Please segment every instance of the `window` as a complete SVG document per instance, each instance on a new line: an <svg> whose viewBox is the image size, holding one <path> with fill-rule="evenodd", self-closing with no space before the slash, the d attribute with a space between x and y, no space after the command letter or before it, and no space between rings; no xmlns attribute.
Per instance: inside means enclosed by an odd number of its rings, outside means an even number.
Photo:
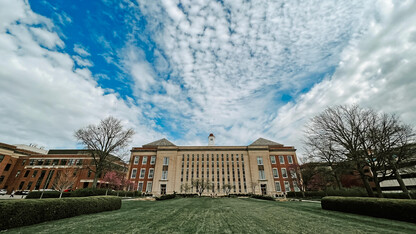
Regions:
<svg viewBox="0 0 416 234"><path fill-rule="evenodd" d="M24 181L20 181L22 182L20 183L18 189L21 190L22 190L23 187L25 182Z"/></svg>
<svg viewBox="0 0 416 234"><path fill-rule="evenodd" d="M291 155L288 155L287 158L289 164L293 164L293 159Z"/></svg>
<svg viewBox="0 0 416 234"><path fill-rule="evenodd" d="M147 192L149 193L152 192L152 182L147 182L146 191Z"/></svg>
<svg viewBox="0 0 416 234"><path fill-rule="evenodd" d="M272 164L276 164L276 160L275 156L270 156L270 159Z"/></svg>
<svg viewBox="0 0 416 234"><path fill-rule="evenodd" d="M136 178L137 170L135 167L132 171L131 179L132 178Z"/></svg>
<svg viewBox="0 0 416 234"><path fill-rule="evenodd" d="M83 159L78 159L77 163L75 164L78 165L82 165L83 163Z"/></svg>
<svg viewBox="0 0 416 234"><path fill-rule="evenodd" d="M167 170L163 170L162 173L162 180L167 180L168 176L168 171Z"/></svg>
<svg viewBox="0 0 416 234"><path fill-rule="evenodd" d="M285 186L285 192L290 192L291 191L289 182L287 181L284 182Z"/></svg>
<svg viewBox="0 0 416 234"><path fill-rule="evenodd" d="M16 179L20 174L22 172L19 170L18 170L15 176Z"/></svg>
<svg viewBox="0 0 416 234"><path fill-rule="evenodd" d="M2 162L5 156L4 155L0 155L0 164Z"/></svg>
<svg viewBox="0 0 416 234"><path fill-rule="evenodd" d="M36 177L38 171L36 170L35 170L32 175L32 178Z"/></svg>
<svg viewBox="0 0 416 234"><path fill-rule="evenodd" d="M35 165L43 165L43 163L44 161L40 159L38 161L37 159L37 164Z"/></svg>
<svg viewBox="0 0 416 234"><path fill-rule="evenodd" d="M135 156L134 159L134 164L136 164L137 165L139 161L139 156Z"/></svg>
<svg viewBox="0 0 416 234"><path fill-rule="evenodd" d="M52 165L58 165L59 163L59 159L54 159ZM32 165L34 164L29 164Z"/></svg>
<svg viewBox="0 0 416 234"><path fill-rule="evenodd" d="M273 174L274 178L279 178L279 176L277 168L273 168Z"/></svg>
<svg viewBox="0 0 416 234"><path fill-rule="evenodd" d="M156 156L151 156L151 159L150 164L153 165L155 164Z"/></svg>
<svg viewBox="0 0 416 234"><path fill-rule="evenodd" d="M69 158L68 165L74 165L75 163L75 159L70 159Z"/></svg>
<svg viewBox="0 0 416 234"><path fill-rule="evenodd" d="M26 158L25 160L23 160L21 165L24 166L26 162ZM1 157L1 156L0 155L0 157Z"/></svg>
<svg viewBox="0 0 416 234"><path fill-rule="evenodd" d="M145 173L146 169L142 168L144 169L141 169L139 178L142 179L145 177Z"/></svg>
<svg viewBox="0 0 416 234"><path fill-rule="evenodd" d="M147 156L143 156L142 161L142 165L147 164Z"/></svg>
<svg viewBox="0 0 416 234"><path fill-rule="evenodd" d="M260 155L259 157L258 155L257 160L258 165L263 165L263 159Z"/></svg>
<svg viewBox="0 0 416 234"><path fill-rule="evenodd" d="M4 180L5 176L0 176L0 185Z"/></svg>
<svg viewBox="0 0 416 234"><path fill-rule="evenodd" d="M259 180L265 180L265 175L264 170L259 170Z"/></svg>
<svg viewBox="0 0 416 234"><path fill-rule="evenodd" d="M163 165L168 165L169 163L169 158L168 157L164 157L163 161Z"/></svg>
<svg viewBox="0 0 416 234"><path fill-rule="evenodd" d="M138 191L140 191L140 193L143 189L143 182L139 182L138 185Z"/></svg>
<svg viewBox="0 0 416 234"><path fill-rule="evenodd" d="M32 158L29 162L29 165L34 165L35 160L33 159Z"/></svg>
<svg viewBox="0 0 416 234"><path fill-rule="evenodd" d="M5 167L4 171L8 171L10 169L11 165L12 164L7 164Z"/></svg>
<svg viewBox="0 0 416 234"><path fill-rule="evenodd" d="M67 163L67 159L62 159L60 163L60 165L66 165Z"/></svg>
<svg viewBox="0 0 416 234"><path fill-rule="evenodd" d="M92 176L91 175L92 171L90 170L88 170L87 178L88 176L88 178Z"/></svg>
<svg viewBox="0 0 416 234"><path fill-rule="evenodd" d="M276 182L275 184L277 193L278 192L281 192L281 187L280 182Z"/></svg>
<svg viewBox="0 0 416 234"><path fill-rule="evenodd" d="M279 158L279 160L280 164L284 164L284 156L280 155Z"/></svg>
<svg viewBox="0 0 416 234"><path fill-rule="evenodd" d="M281 169L282 173L282 177L284 178L287 178L287 170L284 168Z"/></svg>
<svg viewBox="0 0 416 234"><path fill-rule="evenodd" d="M28 176L30 172L30 170L26 170L26 173L25 171L24 177L28 177Z"/></svg>
<svg viewBox="0 0 416 234"><path fill-rule="evenodd" d="M29 182L26 188L26 190L30 190L31 186L32 186L33 182Z"/></svg>
<svg viewBox="0 0 416 234"><path fill-rule="evenodd" d="M152 168L150 169L149 170L148 178L151 179L153 178L154 173L154 169Z"/></svg>
<svg viewBox="0 0 416 234"><path fill-rule="evenodd" d="M51 161L50 159L46 159L44 165L50 165Z"/></svg>

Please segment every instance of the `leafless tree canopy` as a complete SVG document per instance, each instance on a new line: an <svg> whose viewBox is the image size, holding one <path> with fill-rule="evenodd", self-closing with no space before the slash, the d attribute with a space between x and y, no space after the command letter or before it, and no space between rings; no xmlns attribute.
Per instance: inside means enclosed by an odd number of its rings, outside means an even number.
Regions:
<svg viewBox="0 0 416 234"><path fill-rule="evenodd" d="M97 184L98 177L106 168L111 166L114 159L117 159L110 154L117 154L123 151L130 141L130 140L135 133L132 128L124 130L120 120L110 116L102 121L97 125L90 125L75 132L75 136L80 143L84 145L85 148L91 150L95 169L95 176L93 186L95 188Z"/></svg>
<svg viewBox="0 0 416 234"><path fill-rule="evenodd" d="M63 194L64 190L70 189L76 181L77 177L76 176L77 170L73 168L69 168L58 172L58 174L53 184L54 189L60 191L60 199L62 196L62 192Z"/></svg>
<svg viewBox="0 0 416 234"><path fill-rule="evenodd" d="M200 197L205 190L209 190L211 187L211 183L207 180L200 179L196 179L192 181L192 186L196 188L197 193L198 193Z"/></svg>
<svg viewBox="0 0 416 234"><path fill-rule="evenodd" d="M409 143L413 142L414 133L412 128L408 125L403 124L396 115L380 114L371 109L365 109L353 104L353 106L337 106L332 108L328 108L323 112L313 118L306 128L304 141L309 157L325 163L333 169L333 175L339 184L338 176L335 165L339 165L348 161L359 173L369 195L373 197L373 192L369 184L368 177L364 172L364 168L367 167L371 169L379 196L382 196L379 178L376 176L381 174L385 175L388 171L393 171L396 175L400 185L402 182L400 176L395 169L398 162L409 155L407 148ZM405 193L409 193L403 183L402 189Z"/></svg>

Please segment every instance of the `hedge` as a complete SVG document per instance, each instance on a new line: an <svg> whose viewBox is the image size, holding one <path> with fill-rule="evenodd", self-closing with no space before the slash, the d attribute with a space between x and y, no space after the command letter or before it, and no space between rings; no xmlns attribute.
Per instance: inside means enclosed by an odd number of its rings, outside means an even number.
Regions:
<svg viewBox="0 0 416 234"><path fill-rule="evenodd" d="M163 200L172 199L176 197L176 194L169 194L167 195L163 195L159 197L156 197L156 200Z"/></svg>
<svg viewBox="0 0 416 234"><path fill-rule="evenodd" d="M305 197L308 198L321 198L327 196L331 196L352 197L368 197L368 196L367 192L363 189L343 189L339 190L335 190L317 191L305 191ZM407 195L403 193L383 193L384 198L406 199L408 199ZM288 192L286 197L293 198L303 198L302 192ZM410 193L413 199L416 199L416 192L412 192ZM377 193L375 193L375 196L377 196Z"/></svg>
<svg viewBox="0 0 416 234"><path fill-rule="evenodd" d="M60 192L56 191L45 191L42 197L43 198L59 198L60 194ZM25 198L26 199L37 199L41 197L42 191L32 191L34 192L30 192ZM71 196L71 193L69 192L64 192L62 195L62 197L67 197Z"/></svg>
<svg viewBox="0 0 416 234"><path fill-rule="evenodd" d="M275 201L275 198L271 197L272 196L267 196L261 195L251 194L250 197L251 198L266 200L270 200Z"/></svg>
<svg viewBox="0 0 416 234"><path fill-rule="evenodd" d="M321 202L322 209L331 210L352 213L376 217L383 218L392 219L416 223L416 200L411 200L379 198L350 197L349 197L324 197Z"/></svg>
<svg viewBox="0 0 416 234"><path fill-rule="evenodd" d="M69 198L55 199L17 200L6 200L0 201L0 230L8 229L22 226L31 225L43 222L71 217L86 214L96 213L106 211L116 210L121 208L121 198L110 196L101 196L99 197Z"/></svg>
<svg viewBox="0 0 416 234"><path fill-rule="evenodd" d="M61 195L64 197L80 197L97 196L101 196L106 195L106 189L98 189L87 188L83 189L79 189L71 192L65 192ZM107 194L107 195L111 195L123 197L125 196L132 197L140 196L141 194L140 192L136 191L117 191L113 191L109 190ZM43 195L43 198L59 198L60 192L56 191L45 191ZM29 193L26 197L26 199L35 199L40 198L42 191L34 191Z"/></svg>

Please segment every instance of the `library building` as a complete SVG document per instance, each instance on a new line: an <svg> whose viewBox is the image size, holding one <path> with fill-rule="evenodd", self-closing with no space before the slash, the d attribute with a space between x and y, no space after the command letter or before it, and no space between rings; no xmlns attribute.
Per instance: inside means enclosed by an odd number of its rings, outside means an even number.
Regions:
<svg viewBox="0 0 416 234"><path fill-rule="evenodd" d="M198 193L197 188L192 186L194 181L202 181L209 184L208 188L203 191L202 195L209 196L213 195L242 194L252 193L273 196L281 196L290 191L299 191L300 180L299 167L295 148L262 138L258 139L248 146L215 146L215 135L209 134L207 146L177 146L166 139L161 139L142 146L132 148L127 177L133 182L136 189L141 192L158 196L163 194L182 193Z"/></svg>

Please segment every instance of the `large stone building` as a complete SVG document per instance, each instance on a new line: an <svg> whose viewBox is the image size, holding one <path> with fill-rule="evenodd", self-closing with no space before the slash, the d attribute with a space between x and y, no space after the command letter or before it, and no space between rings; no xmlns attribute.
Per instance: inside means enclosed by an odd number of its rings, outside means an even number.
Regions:
<svg viewBox="0 0 416 234"><path fill-rule="evenodd" d="M27 191L46 189L53 189L54 182L59 175L65 170L73 170L75 182L71 188L74 189L92 187L92 183L95 175L94 172L95 167L92 162L91 154L88 150L70 149L60 149L44 150L22 145L12 145L0 143L0 189L7 189L9 193L14 190L29 190ZM128 165L119 159L111 161L113 165L112 169L117 171L125 175ZM98 184L105 183L102 179L105 173L99 176Z"/></svg>
<svg viewBox="0 0 416 234"><path fill-rule="evenodd" d="M299 191L299 169L295 147L287 146L268 140L260 138L247 146L215 146L215 138L212 133L208 138L208 146L176 146L165 138L139 147L132 148L128 174L129 179L133 182L137 190L155 195L190 192L197 193L195 186L189 191L184 191L185 184L191 187L192 181L199 180L208 181L211 185L209 190L205 190L203 194L208 195L214 194L219 195L225 194L224 185L231 185L231 194L244 194L248 193L263 194L278 196L290 191Z"/></svg>

